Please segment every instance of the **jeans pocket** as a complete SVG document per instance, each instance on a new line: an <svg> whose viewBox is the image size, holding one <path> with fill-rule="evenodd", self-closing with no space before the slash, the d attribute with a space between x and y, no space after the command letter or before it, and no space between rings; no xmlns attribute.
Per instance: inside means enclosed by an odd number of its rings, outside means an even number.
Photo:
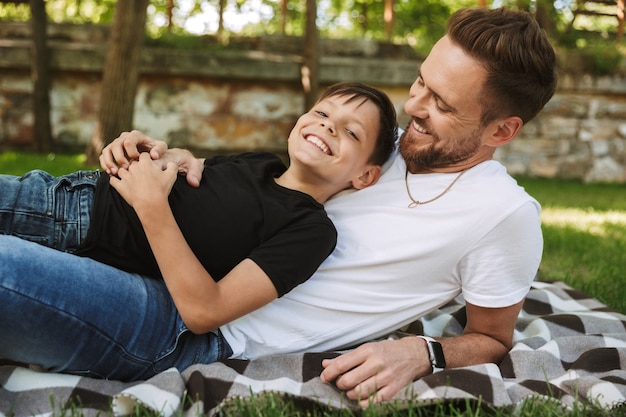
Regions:
<svg viewBox="0 0 626 417"><path fill-rule="evenodd" d="M72 252L79 248L85 240L90 223L96 184L99 172L82 171L60 177L50 193L53 214L55 221L54 244L57 249Z"/></svg>

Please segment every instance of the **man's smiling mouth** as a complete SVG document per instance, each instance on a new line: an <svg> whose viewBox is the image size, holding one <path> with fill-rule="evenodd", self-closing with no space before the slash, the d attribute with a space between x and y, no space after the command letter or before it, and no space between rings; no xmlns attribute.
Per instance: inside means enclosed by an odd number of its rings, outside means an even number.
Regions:
<svg viewBox="0 0 626 417"><path fill-rule="evenodd" d="M305 140L312 144L316 146L323 152L328 155L332 155L332 153L328 145L322 140L318 137L313 135L305 135Z"/></svg>
<svg viewBox="0 0 626 417"><path fill-rule="evenodd" d="M424 128L419 124L418 123L416 119L413 119L412 124L413 128L419 133L424 134L430 135L430 131L429 131Z"/></svg>

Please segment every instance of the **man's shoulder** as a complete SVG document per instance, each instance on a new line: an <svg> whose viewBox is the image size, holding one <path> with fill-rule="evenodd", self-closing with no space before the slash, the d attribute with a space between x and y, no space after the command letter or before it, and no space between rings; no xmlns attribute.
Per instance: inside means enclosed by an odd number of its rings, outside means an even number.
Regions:
<svg viewBox="0 0 626 417"><path fill-rule="evenodd" d="M508 197L515 197L525 199L533 199L526 190L519 184L515 178L508 173L506 167L498 161L494 160L488 160L470 169L467 176L472 181L467 185L474 191L486 195L492 195L501 199Z"/></svg>

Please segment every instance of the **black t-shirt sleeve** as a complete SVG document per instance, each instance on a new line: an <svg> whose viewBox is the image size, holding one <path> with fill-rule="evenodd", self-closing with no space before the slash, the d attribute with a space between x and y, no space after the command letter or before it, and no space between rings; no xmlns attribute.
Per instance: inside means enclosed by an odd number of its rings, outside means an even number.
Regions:
<svg viewBox="0 0 626 417"><path fill-rule="evenodd" d="M277 290L279 297L285 294L311 277L318 267L331 253L335 247L337 238L336 230L328 218L302 224L290 228L286 228L253 250L249 257L269 276Z"/></svg>

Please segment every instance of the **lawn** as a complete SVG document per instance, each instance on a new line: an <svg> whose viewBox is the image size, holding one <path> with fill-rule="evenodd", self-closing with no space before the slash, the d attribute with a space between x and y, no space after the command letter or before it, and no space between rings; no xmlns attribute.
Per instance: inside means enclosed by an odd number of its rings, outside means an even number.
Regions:
<svg viewBox="0 0 626 417"><path fill-rule="evenodd" d="M541 280L559 280L593 296L614 309L626 314L626 298L623 293L626 285L626 184L584 184L574 181L567 181L521 178L518 182L542 204L543 210L541 215L544 238L544 253L539 275Z"/></svg>
<svg viewBox="0 0 626 417"><path fill-rule="evenodd" d="M583 184L579 182L528 178L518 178L519 183L543 205L542 218L544 238L544 253L538 279L549 281L560 280L598 299L610 307L626 314L626 298L623 293L626 286L626 195L626 184ZM554 403L543 399L531 399L514 409L495 409L468 403L440 404L431 407L417 406L406 409L366 409L357 415L376 417L383 415L388 416L534 416L576 417L589 416L626 416L626 406L609 412L591 405L582 404L573 410L565 410ZM51 155L45 156L8 152L0 153L0 173L21 174L31 169L43 169L56 175L86 169L81 155ZM294 404L271 396L261 399L243 400L225 415L250 416L357 416L350 410L330 413L322 410L302 412L295 408ZM150 416L149 412L138 410L134 416Z"/></svg>

